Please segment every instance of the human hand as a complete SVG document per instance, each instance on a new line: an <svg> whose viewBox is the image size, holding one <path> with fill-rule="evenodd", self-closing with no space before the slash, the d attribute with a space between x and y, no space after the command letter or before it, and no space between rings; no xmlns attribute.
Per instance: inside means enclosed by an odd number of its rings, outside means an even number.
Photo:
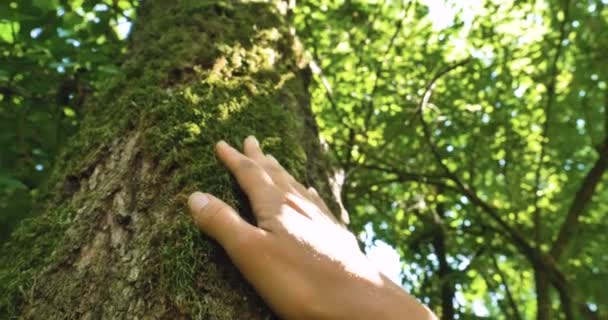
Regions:
<svg viewBox="0 0 608 320"><path fill-rule="evenodd" d="M242 273L275 312L286 319L435 319L432 313L377 270L359 248L356 239L332 214L324 202L314 189L305 187L299 183L271 156L263 154L255 137L248 137L244 143L244 155L224 142L216 144L216 152L219 158L233 174L248 197L257 221L257 226L251 225L240 217L233 208L210 194L195 192L189 197L189 206L194 220L201 230L219 242Z"/></svg>

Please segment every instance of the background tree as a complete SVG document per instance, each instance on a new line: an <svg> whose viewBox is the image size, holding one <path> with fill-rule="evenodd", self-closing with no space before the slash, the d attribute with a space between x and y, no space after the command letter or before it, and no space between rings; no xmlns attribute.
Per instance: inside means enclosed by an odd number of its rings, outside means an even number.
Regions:
<svg viewBox="0 0 608 320"><path fill-rule="evenodd" d="M328 192L327 178L309 105L307 85L311 75L302 69L302 57L286 19L287 7L282 3L219 3L199 1L148 1L141 4L128 51L115 76L106 80L101 89L82 109L82 123L61 154L44 190L35 200L34 210L41 213L18 228L3 249L0 261L0 313L2 317L43 318L133 318L268 319L273 317L232 265L221 249L200 234L183 208L184 196L197 189L214 193L236 206L247 216L250 211L244 196L213 155L213 146L220 138L237 145L249 134L256 134L265 150L273 154L302 181ZM15 15L20 5L11 5Z"/></svg>
<svg viewBox="0 0 608 320"><path fill-rule="evenodd" d="M548 319L601 318L607 303L602 287L606 280L606 251L599 244L605 242L605 213L608 128L606 74L606 3L601 1L501 1L461 2L457 1L341 2L316 1L302 8L298 21L317 66L313 103L336 165L344 170L342 200L351 214L354 228L392 244L403 258L404 285L433 306L446 320L484 314L494 318L527 318ZM485 307L473 310L479 301L485 301Z"/></svg>
<svg viewBox="0 0 608 320"><path fill-rule="evenodd" d="M48 175L58 151L69 135L73 134L81 116L83 103L94 91L98 91L101 81L117 73L117 65L121 62L120 54L126 44L121 40L124 35L116 32L119 25L127 23L134 15L133 4L128 1L108 1L104 4L97 1L62 1L61 5L56 1L3 1L0 5L0 103L0 144L2 148L0 159L0 241L4 241L16 223L31 213L31 197L38 193L38 188Z"/></svg>

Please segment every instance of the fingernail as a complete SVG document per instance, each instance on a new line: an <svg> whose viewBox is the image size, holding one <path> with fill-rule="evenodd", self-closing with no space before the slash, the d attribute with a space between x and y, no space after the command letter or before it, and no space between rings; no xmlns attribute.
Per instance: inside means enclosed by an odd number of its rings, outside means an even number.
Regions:
<svg viewBox="0 0 608 320"><path fill-rule="evenodd" d="M198 212L203 208L209 203L209 197L204 194L205 193L197 192L193 192L189 197L188 203L190 208L191 212Z"/></svg>
<svg viewBox="0 0 608 320"><path fill-rule="evenodd" d="M259 147L259 143L255 136L251 135L246 138L252 141L253 142L254 142L255 145Z"/></svg>
<svg viewBox="0 0 608 320"><path fill-rule="evenodd" d="M229 148L229 144L224 141L225 140L220 140L220 141L216 143L215 148L216 152L221 148Z"/></svg>
<svg viewBox="0 0 608 320"><path fill-rule="evenodd" d="M279 164L278 160L272 155L271 154L267 154L267 156L273 163L278 164Z"/></svg>

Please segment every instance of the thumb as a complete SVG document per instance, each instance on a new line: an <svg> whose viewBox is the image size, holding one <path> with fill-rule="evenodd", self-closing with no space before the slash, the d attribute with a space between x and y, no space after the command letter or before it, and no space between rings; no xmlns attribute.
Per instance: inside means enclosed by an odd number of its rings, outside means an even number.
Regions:
<svg viewBox="0 0 608 320"><path fill-rule="evenodd" d="M221 200L207 193L195 192L188 198L188 203L192 217L197 226L205 233L220 243L224 248L231 247L232 242L238 242L238 238L253 232L255 228L244 220L240 216L233 208Z"/></svg>

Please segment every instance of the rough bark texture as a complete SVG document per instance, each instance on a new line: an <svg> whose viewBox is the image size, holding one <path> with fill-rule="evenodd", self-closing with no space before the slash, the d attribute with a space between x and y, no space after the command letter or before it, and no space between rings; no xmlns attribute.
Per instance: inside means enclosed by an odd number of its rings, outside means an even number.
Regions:
<svg viewBox="0 0 608 320"><path fill-rule="evenodd" d="M275 5L267 4L185 0L175 1L150 0L143 2L134 30L129 53L122 64L122 75L110 81L105 91L88 106L81 130L62 154L38 206L40 216L23 224L4 248L0 257L0 318L54 319L270 319L274 317L246 283L219 247L200 233L191 223L184 206L186 195L197 188L216 194L238 208L251 220L246 200L233 179L214 157L212 145L220 138L237 145L249 134L256 134L265 150L273 154L299 179L330 195L325 162L320 151L315 124L310 112L307 87L309 75L302 68L301 56L284 16Z"/></svg>

